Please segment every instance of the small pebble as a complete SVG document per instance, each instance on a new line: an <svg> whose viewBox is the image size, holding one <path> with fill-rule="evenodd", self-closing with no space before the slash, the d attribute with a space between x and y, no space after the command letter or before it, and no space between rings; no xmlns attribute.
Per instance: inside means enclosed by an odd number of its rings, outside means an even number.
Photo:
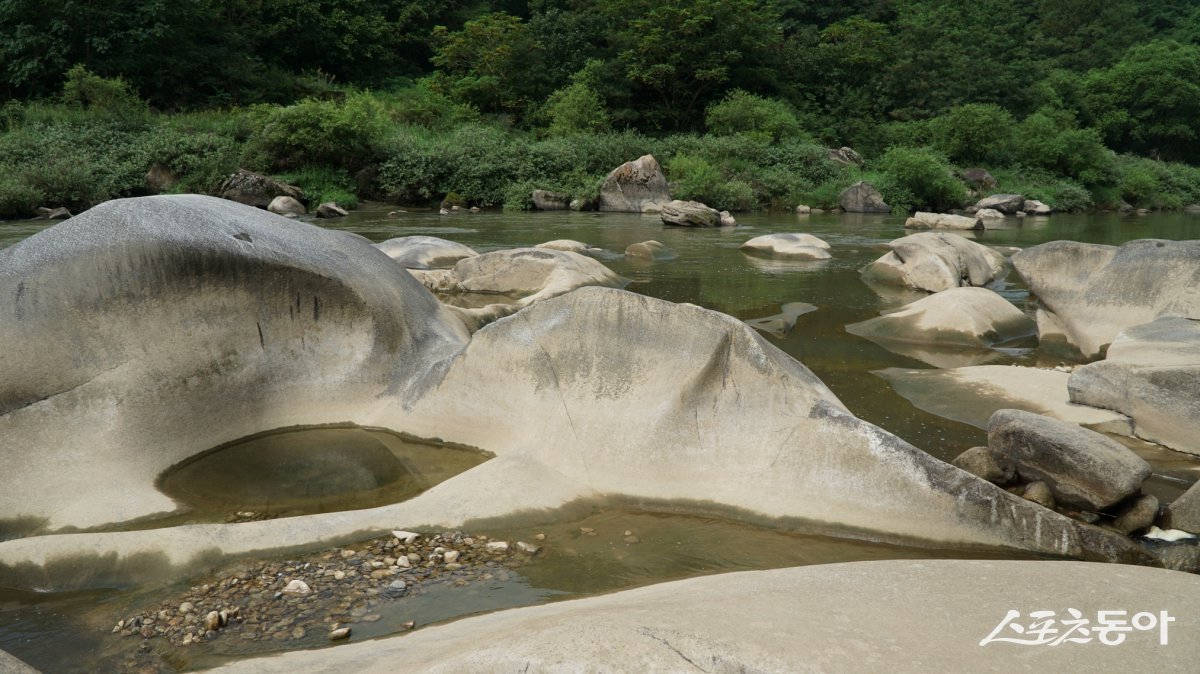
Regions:
<svg viewBox="0 0 1200 674"><path fill-rule="evenodd" d="M349 627L340 627L342 628L335 629L330 632L328 636L329 640L333 641L345 639L350 636L351 630Z"/></svg>

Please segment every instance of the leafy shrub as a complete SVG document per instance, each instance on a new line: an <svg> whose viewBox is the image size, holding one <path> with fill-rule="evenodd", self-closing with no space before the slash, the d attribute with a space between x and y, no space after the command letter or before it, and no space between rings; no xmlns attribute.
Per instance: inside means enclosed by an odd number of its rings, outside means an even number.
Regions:
<svg viewBox="0 0 1200 674"><path fill-rule="evenodd" d="M231 137L210 132L187 132L173 127L164 127L146 135L142 142L143 161L146 165L161 164L167 167L180 179L172 190L181 193L215 194L226 177L237 170L242 152L242 146Z"/></svg>
<svg viewBox="0 0 1200 674"><path fill-rule="evenodd" d="M77 64L67 71L62 97L64 103L89 109L120 113L130 113L145 109L145 104L137 95L130 84L121 78L105 78L94 74L81 64Z"/></svg>
<svg viewBox="0 0 1200 674"><path fill-rule="evenodd" d="M282 174L277 177L287 183L295 185L303 190L311 208L326 202L333 202L345 209L353 209L357 207L358 201L353 182L344 170L331 167L308 167L294 172Z"/></svg>
<svg viewBox="0 0 1200 674"><path fill-rule="evenodd" d="M962 164L1003 163L1010 159L1015 123L1009 112L994 104L968 104L954 107L946 113L929 121L929 133L934 147L954 162Z"/></svg>
<svg viewBox="0 0 1200 674"><path fill-rule="evenodd" d="M1015 144L1017 161L1024 165L1044 168L1077 180L1088 185L1099 185L1111 182L1115 179L1113 153L1105 148L1098 132L1093 129L1078 129L1073 114L1066 111L1044 108L1022 120L1016 133Z"/></svg>
<svg viewBox="0 0 1200 674"><path fill-rule="evenodd" d="M479 113L474 107L453 100L432 88L427 80L421 80L414 86L404 88L388 93L375 95L377 99L384 107L390 119L397 124L422 127L433 130L449 130L465 124L479 122Z"/></svg>
<svg viewBox="0 0 1200 674"><path fill-rule="evenodd" d="M881 157L870 165L872 169L884 175L884 185L875 185L884 195L889 204L898 209L909 210L920 208L936 210L945 210L961 206L965 198L965 187L951 174L951 167L942 156L930 149L898 146L890 149ZM889 187L893 193L891 199L883 187Z"/></svg>
<svg viewBox="0 0 1200 674"><path fill-rule="evenodd" d="M783 139L804 137L804 133L793 110L784 102L760 97L740 89L733 89L722 100L708 107L705 121L708 129L714 135L729 135L746 134L777 142Z"/></svg>
<svg viewBox="0 0 1200 674"><path fill-rule="evenodd" d="M0 218L20 218L32 216L36 208L42 204L43 196L41 191L28 183L9 167L0 167Z"/></svg>
<svg viewBox="0 0 1200 674"><path fill-rule="evenodd" d="M252 165L268 170L288 170L307 165L327 165L355 171L377 159L381 143L389 131L383 106L367 93L353 93L344 102L310 99L285 107L259 106L253 110L260 128L248 140L247 157Z"/></svg>

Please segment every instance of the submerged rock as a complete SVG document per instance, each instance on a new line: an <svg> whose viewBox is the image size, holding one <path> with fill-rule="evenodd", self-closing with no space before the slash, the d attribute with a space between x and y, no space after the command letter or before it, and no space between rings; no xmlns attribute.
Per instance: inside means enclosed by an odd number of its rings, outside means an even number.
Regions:
<svg viewBox="0 0 1200 674"><path fill-rule="evenodd" d="M451 268L449 277L454 289L460 292L502 294L521 298L520 304L525 305L559 295L574 289L587 286L622 287L627 282L596 260L579 254L546 248L520 248L507 250L494 251L462 259Z"/></svg>
<svg viewBox="0 0 1200 674"><path fill-rule="evenodd" d="M542 243L535 246L537 248L544 248L580 254L585 254L599 250L579 241L564 239L560 239Z"/></svg>
<svg viewBox="0 0 1200 674"><path fill-rule="evenodd" d="M651 155L645 155L635 160L624 164L611 171L603 182L600 193L598 207L599 211L618 212L659 212L665 204L671 201L668 183L656 159Z"/></svg>
<svg viewBox="0 0 1200 674"><path fill-rule="evenodd" d="M1107 350L1105 360L1085 365L1072 372L1068 387L1072 402L1117 411L1131 418L1133 435L1190 454L1200 455L1200 321L1176 317L1163 317L1146 324L1130 328L1118 334Z"/></svg>
<svg viewBox="0 0 1200 674"><path fill-rule="evenodd" d="M1008 272L1008 260L998 252L957 235L938 232L922 232L894 240L888 244L890 252L862 269L863 276L875 282L902 285L934 293L961 286L985 286L1003 278Z"/></svg>
<svg viewBox="0 0 1200 674"><path fill-rule="evenodd" d="M740 246L741 250L748 253L780 258L821 260L831 258L829 244L815 236L803 233L780 233L760 236L750 239Z"/></svg>
<svg viewBox="0 0 1200 674"><path fill-rule="evenodd" d="M1101 356L1120 331L1164 317L1200 318L1200 294L1193 290L1200 285L1200 241L1171 241L1146 239L1129 242L1119 247L1063 241L1056 241L1028 248L1014 255L1011 262L1037 300L1039 333L1042 343L1092 359Z"/></svg>
<svg viewBox="0 0 1200 674"><path fill-rule="evenodd" d="M625 256L629 258L654 261L671 259L675 256L665 245L655 240L649 240L643 242L632 244L627 247L624 252Z"/></svg>
<svg viewBox="0 0 1200 674"><path fill-rule="evenodd" d="M431 236L410 236L390 239L374 246L407 269L436 269L449 268L462 259L479 255L475 250L463 244Z"/></svg>
<svg viewBox="0 0 1200 674"><path fill-rule="evenodd" d="M988 347L1031 335L1036 332L1036 324L1012 304L994 292L985 288L961 287L942 291L875 318L846 326L847 332L883 343L891 341L973 347Z"/></svg>
<svg viewBox="0 0 1200 674"><path fill-rule="evenodd" d="M319 205L315 214L317 218L328 219L349 216L348 211L339 206L336 202L324 202Z"/></svg>
<svg viewBox="0 0 1200 674"><path fill-rule="evenodd" d="M997 411L988 423L988 446L993 453L1011 460L1022 480L1046 481L1059 503L1089 511L1103 510L1136 493L1151 473L1151 467L1129 449L1098 433L1071 424L1023 411L1010 409Z"/></svg>

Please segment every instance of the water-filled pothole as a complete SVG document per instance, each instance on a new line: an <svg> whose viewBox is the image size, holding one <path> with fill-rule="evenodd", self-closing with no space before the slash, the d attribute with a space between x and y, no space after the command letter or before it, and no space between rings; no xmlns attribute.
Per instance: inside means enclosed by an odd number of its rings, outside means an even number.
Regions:
<svg viewBox="0 0 1200 674"><path fill-rule="evenodd" d="M387 432L353 427L322 427L284 430L257 435L224 446L167 470L158 480L159 489L189 508L189 521L209 521L232 518L249 519L319 513L373 507L403 501L490 458L480 451L419 441Z"/></svg>

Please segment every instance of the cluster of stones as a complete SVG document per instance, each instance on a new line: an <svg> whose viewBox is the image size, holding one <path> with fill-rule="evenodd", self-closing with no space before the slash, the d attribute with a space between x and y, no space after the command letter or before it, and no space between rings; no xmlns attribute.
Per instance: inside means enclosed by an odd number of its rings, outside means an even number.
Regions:
<svg viewBox="0 0 1200 674"><path fill-rule="evenodd" d="M1159 518L1159 501L1154 495L1141 493L1141 487L1152 471L1151 466L1126 447L1103 435L1079 426L1021 410L1003 409L994 413L988 422L988 446L968 449L953 461L954 465L1040 505L1081 521L1129 535L1149 530Z"/></svg>
<svg viewBox="0 0 1200 674"><path fill-rule="evenodd" d="M308 213L303 192L299 187L276 180L270 177L243 169L239 170L228 177L221 187L219 193L221 197L267 210L278 215L294 218ZM316 207L315 214L317 218L335 218L345 216L349 214L334 202L323 202ZM151 181L148 173L147 182Z"/></svg>
<svg viewBox="0 0 1200 674"><path fill-rule="evenodd" d="M512 545L505 541L453 532L424 536L412 532L394 531L391 535L282 562L264 562L225 571L205 584L193 586L186 592L117 622L111 632L122 637L162 638L179 647L234 636L247 640L296 641L317 633L335 641L350 637L353 623L369 623L382 619L374 610L378 605L420 593L423 585L444 582L463 587L474 581L507 580L512 570L528 563L541 549L538 544L519 541ZM410 629L416 625L410 621L403 626ZM541 533L534 540L545 539Z"/></svg>

